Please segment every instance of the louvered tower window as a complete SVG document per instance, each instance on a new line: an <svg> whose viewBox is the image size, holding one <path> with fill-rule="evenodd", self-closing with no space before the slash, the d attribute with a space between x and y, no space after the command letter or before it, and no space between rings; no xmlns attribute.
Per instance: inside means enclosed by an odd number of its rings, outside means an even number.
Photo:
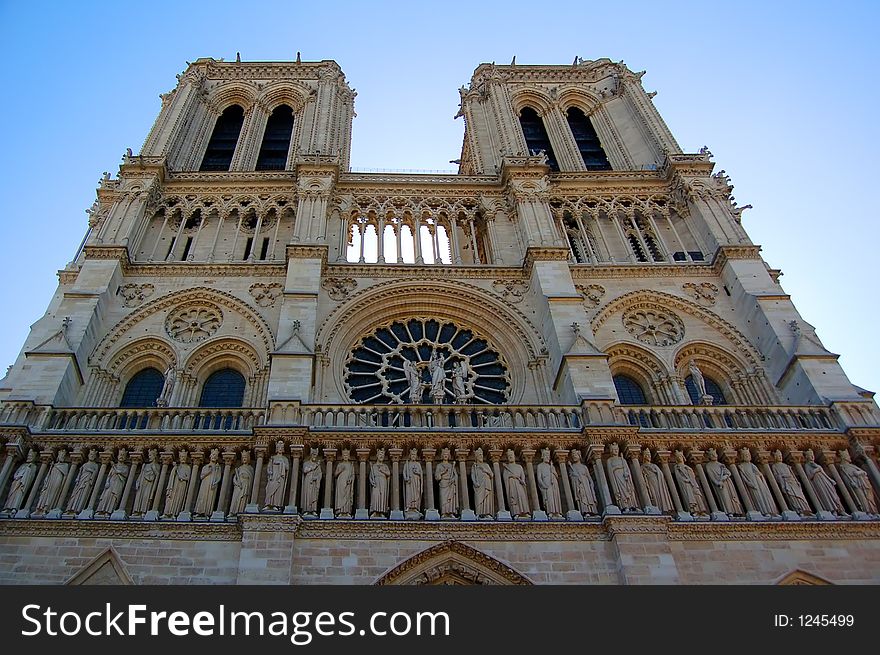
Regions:
<svg viewBox="0 0 880 655"><path fill-rule="evenodd" d="M228 171L230 167L244 119L244 111L239 105L230 105L218 118L200 168L201 171Z"/></svg>
<svg viewBox="0 0 880 655"><path fill-rule="evenodd" d="M530 153L534 154L542 150L546 153L548 160L548 165L552 171L558 171L559 169L552 147L549 137L542 120L535 110L530 107L524 107L520 112L520 121L524 136Z"/></svg>
<svg viewBox="0 0 880 655"><path fill-rule="evenodd" d="M578 107L572 107L567 110L567 120L587 170L612 170L609 162L590 119Z"/></svg>
<svg viewBox="0 0 880 655"><path fill-rule="evenodd" d="M294 119L292 109L286 105L280 105L272 113L268 119L256 166L256 171L273 170L284 170L286 166Z"/></svg>

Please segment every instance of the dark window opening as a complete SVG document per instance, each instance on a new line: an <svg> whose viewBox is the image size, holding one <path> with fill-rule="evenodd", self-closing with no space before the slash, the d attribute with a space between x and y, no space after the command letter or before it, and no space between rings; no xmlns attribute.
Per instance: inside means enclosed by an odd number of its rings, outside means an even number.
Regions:
<svg viewBox="0 0 880 655"><path fill-rule="evenodd" d="M630 234L627 237L633 252L635 254L637 261L642 262L649 262L648 258L641 245L638 239L635 235Z"/></svg>
<svg viewBox="0 0 880 655"><path fill-rule="evenodd" d="M286 166L294 119L292 109L286 105L281 105L272 112L267 122L256 166L256 171L271 170L284 170Z"/></svg>
<svg viewBox="0 0 880 655"><path fill-rule="evenodd" d="M181 261L186 261L188 257L193 241L193 237L187 237L184 248L181 258Z"/></svg>
<svg viewBox="0 0 880 655"><path fill-rule="evenodd" d="M269 238L266 236L263 240L260 255L260 260L265 260L267 255L269 244Z"/></svg>
<svg viewBox="0 0 880 655"><path fill-rule="evenodd" d="M647 405L646 397L642 388L635 380L628 376L624 375L614 375L613 382L617 391L620 403L624 405Z"/></svg>
<svg viewBox="0 0 880 655"><path fill-rule="evenodd" d="M248 236L246 243L243 259L247 260L250 256L253 244L253 238Z"/></svg>
<svg viewBox="0 0 880 655"><path fill-rule="evenodd" d="M704 381L707 394L713 397L713 405L726 405L727 402L719 385L713 380L704 376ZM692 376L689 375L685 381L685 385L692 403L692 404L697 405L701 404L701 396L694 381Z"/></svg>
<svg viewBox="0 0 880 655"><path fill-rule="evenodd" d="M535 110L529 107L524 107L520 113L520 122L529 152L534 153L543 150L547 156L549 168L553 171L560 171L556 160L549 137L542 120Z"/></svg>
<svg viewBox="0 0 880 655"><path fill-rule="evenodd" d="M567 112L568 122L587 170L611 170L610 164L590 119L578 107L570 107Z"/></svg>
<svg viewBox="0 0 880 655"><path fill-rule="evenodd" d="M239 372L227 368L212 373L206 381L203 387L198 407L225 408L242 407L245 387L245 379Z"/></svg>
<svg viewBox="0 0 880 655"><path fill-rule="evenodd" d="M173 251L176 244L176 237L174 237L171 241L167 252L165 258L166 260L171 256Z"/></svg>
<svg viewBox="0 0 880 655"><path fill-rule="evenodd" d="M164 385L164 376L156 369L151 367L142 370L133 376L126 386L119 407L128 408L154 407Z"/></svg>
<svg viewBox="0 0 880 655"><path fill-rule="evenodd" d="M243 122L244 112L240 106L232 105L225 110L217 120L200 168L201 171L228 171L230 167Z"/></svg>

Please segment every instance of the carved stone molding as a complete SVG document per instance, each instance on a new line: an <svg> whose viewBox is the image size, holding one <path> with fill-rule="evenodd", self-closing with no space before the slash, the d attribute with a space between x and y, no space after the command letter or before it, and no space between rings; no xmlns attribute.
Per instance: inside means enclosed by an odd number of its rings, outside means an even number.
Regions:
<svg viewBox="0 0 880 655"><path fill-rule="evenodd" d="M279 283L255 283L250 286L249 291L254 298L256 303L261 307L270 307L275 305L277 298L283 293L283 285Z"/></svg>
<svg viewBox="0 0 880 655"><path fill-rule="evenodd" d="M567 523L534 523L399 521L362 521L336 520L332 521L303 521L297 533L297 537L307 539L350 539L354 540L377 539L416 541L438 541L459 540L482 541L605 541L611 538L599 522Z"/></svg>
<svg viewBox="0 0 880 655"><path fill-rule="evenodd" d="M0 523L0 535L21 537L25 536L38 537L135 539L176 540L219 541L241 541L240 528L234 524L199 522L178 523L169 521L151 522L129 521L80 521L44 519L36 520L24 520L2 519Z"/></svg>
<svg viewBox="0 0 880 655"><path fill-rule="evenodd" d="M490 556L466 544L456 541L447 541L420 552L393 568L378 579L375 585L472 584L490 585L495 584L529 585L533 583L509 566Z"/></svg>
<svg viewBox="0 0 880 655"><path fill-rule="evenodd" d="M721 523L709 522L669 523L668 538L673 541L762 541L819 540L873 540L880 539L880 522L874 521L829 522L811 521L798 522L792 521L781 521L777 522L764 521L760 522L731 522Z"/></svg>

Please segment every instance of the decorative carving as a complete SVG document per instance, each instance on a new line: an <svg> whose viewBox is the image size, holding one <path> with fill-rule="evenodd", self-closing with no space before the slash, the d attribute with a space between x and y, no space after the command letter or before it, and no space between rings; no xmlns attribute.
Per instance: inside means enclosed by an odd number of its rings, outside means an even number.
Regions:
<svg viewBox="0 0 880 655"><path fill-rule="evenodd" d="M343 448L341 454L341 459L337 464L333 472L335 479L335 494L334 513L337 518L352 518L353 499L355 476L355 469L354 464L351 460L351 452L349 448Z"/></svg>
<svg viewBox="0 0 880 655"><path fill-rule="evenodd" d="M350 277L327 277L322 280L322 286L328 293L331 299L338 301L342 301L348 298L351 293L356 289L358 285L355 279Z"/></svg>
<svg viewBox="0 0 880 655"><path fill-rule="evenodd" d="M651 346L666 346L673 345L681 341L684 336L684 326L681 320L674 313L659 307L653 308L634 308L624 312L622 319L624 327L638 340Z"/></svg>
<svg viewBox="0 0 880 655"><path fill-rule="evenodd" d="M444 543L438 544L418 553L390 570L377 581L376 585L469 584L499 584L530 585L530 581L510 567L466 544L451 540Z"/></svg>
<svg viewBox="0 0 880 655"><path fill-rule="evenodd" d="M301 510L303 516L317 516L319 497L319 492L323 473L321 465L318 459L318 449L314 447L309 449L309 457L303 462L302 469L303 473L302 477Z"/></svg>
<svg viewBox="0 0 880 655"><path fill-rule="evenodd" d="M511 515L515 518L519 517L524 518L530 516L528 496L524 467L516 462L516 455L512 449L507 449L506 454L506 460L503 464L503 471L502 475L507 493L507 498Z"/></svg>
<svg viewBox="0 0 880 655"><path fill-rule="evenodd" d="M424 485L422 464L418 459L418 450L412 447L409 452L409 459L403 464L402 475L404 483L404 506L406 519L417 519L422 517L421 508L422 497Z"/></svg>
<svg viewBox="0 0 880 655"><path fill-rule="evenodd" d="M138 306L154 293L155 289L153 284L145 283L147 284L126 284L120 287L118 293L123 297L123 305L129 308L133 308Z"/></svg>
<svg viewBox="0 0 880 655"><path fill-rule="evenodd" d="M213 335L223 323L223 313L216 305L204 303L200 305L185 305L169 313L165 323L165 330L170 337L182 343L194 343L202 341Z"/></svg>
<svg viewBox="0 0 880 655"><path fill-rule="evenodd" d="M389 481L391 476L391 472L387 464L384 460L385 456L385 452L384 448L378 448L376 455L376 461L370 466L369 480L371 487L370 512L370 518L384 518L387 516L389 504Z"/></svg>
<svg viewBox="0 0 880 655"><path fill-rule="evenodd" d="M559 485L559 473L550 461L550 448L544 448L541 452L542 461L536 467L536 482L541 494L545 511L550 518L563 518L562 508Z"/></svg>
<svg viewBox="0 0 880 655"><path fill-rule="evenodd" d="M597 284L591 284L585 285L577 284L574 286L583 299L585 306L589 308L597 307L606 293L606 289L602 286Z"/></svg>
<svg viewBox="0 0 880 655"><path fill-rule="evenodd" d="M283 285L279 283L256 283L250 286L249 291L254 298L258 306L263 307L273 307L277 299L282 293L283 289Z"/></svg>
<svg viewBox="0 0 880 655"><path fill-rule="evenodd" d="M264 504L264 510L279 511L285 506L285 489L291 463L285 454L285 444L284 440L277 440L275 452L269 460L266 469L267 480Z"/></svg>
<svg viewBox="0 0 880 655"><path fill-rule="evenodd" d="M493 283L494 290L506 301L510 303L518 303L522 301L525 294L529 288L529 284L523 281L508 279L496 279Z"/></svg>
<svg viewBox="0 0 880 655"><path fill-rule="evenodd" d="M494 518L495 509L493 491L494 473L491 466L484 461L484 454L482 448L477 447L474 452L474 462L471 469L471 479L474 491L474 511L479 518Z"/></svg>
<svg viewBox="0 0 880 655"><path fill-rule="evenodd" d="M439 497L439 506L441 517L446 518L454 518L458 516L459 501L458 492L459 483L455 463L450 461L450 448L443 448L441 452L441 461L436 465L434 475L438 483Z"/></svg>
<svg viewBox="0 0 880 655"><path fill-rule="evenodd" d="M707 281L702 283L686 283L682 285L682 290L700 304L708 307L716 304L716 298L719 291L717 286Z"/></svg>
<svg viewBox="0 0 880 655"><path fill-rule="evenodd" d="M169 480L165 495L165 501L164 510L162 514L162 518L176 518L180 512L184 510L187 493L187 489L191 478L191 467L188 461L188 451L181 449L178 455L178 461L173 467L169 475Z"/></svg>
<svg viewBox="0 0 880 655"><path fill-rule="evenodd" d="M250 451L246 450L242 450L241 455L241 464L235 470L232 480L233 489L232 496L229 508L229 515L233 516L243 513L249 501L253 479L254 471L253 467L250 463L251 458Z"/></svg>

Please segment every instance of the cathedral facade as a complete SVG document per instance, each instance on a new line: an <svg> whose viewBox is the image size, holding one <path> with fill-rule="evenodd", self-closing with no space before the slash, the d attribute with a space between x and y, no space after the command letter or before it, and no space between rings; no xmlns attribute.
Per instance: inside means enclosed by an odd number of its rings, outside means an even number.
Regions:
<svg viewBox="0 0 880 655"><path fill-rule="evenodd" d="M707 152L683 153L633 71L606 58L563 66L480 65L460 94L465 131L458 174L356 173L348 167L355 95L336 62L233 62L199 59L178 77L138 155L128 151L115 177L105 174L89 214L89 233L0 387L0 583L269 584L413 584L880 583L880 414L871 394L854 386L799 313L743 228L728 178Z"/></svg>

